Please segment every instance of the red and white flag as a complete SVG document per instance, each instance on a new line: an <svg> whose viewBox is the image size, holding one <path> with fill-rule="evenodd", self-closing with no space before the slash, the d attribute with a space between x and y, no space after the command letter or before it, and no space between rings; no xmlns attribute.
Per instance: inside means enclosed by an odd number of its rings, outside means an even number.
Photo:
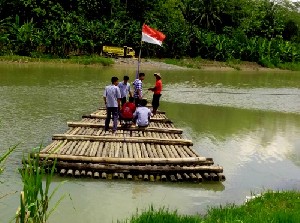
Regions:
<svg viewBox="0 0 300 223"><path fill-rule="evenodd" d="M142 41L150 43L160 45L161 47L163 40L164 40L166 36L163 33L152 28L151 28L145 24L143 24L142 31Z"/></svg>

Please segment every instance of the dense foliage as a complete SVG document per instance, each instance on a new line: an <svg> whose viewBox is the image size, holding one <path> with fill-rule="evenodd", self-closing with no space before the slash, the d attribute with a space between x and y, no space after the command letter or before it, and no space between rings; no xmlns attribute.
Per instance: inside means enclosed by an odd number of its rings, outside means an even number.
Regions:
<svg viewBox="0 0 300 223"><path fill-rule="evenodd" d="M259 62L266 65L271 64L276 65L283 62L300 62L300 36L299 31L300 17L296 3L284 0L279 1L259 0L110 0L0 0L0 54L15 54L36 57L48 55L60 57L66 57L73 55L100 54L103 45L132 46L138 53L141 36L141 25L145 23L165 33L167 37L162 47L149 44L143 44L143 56L179 58L185 56L224 61L234 59Z"/></svg>

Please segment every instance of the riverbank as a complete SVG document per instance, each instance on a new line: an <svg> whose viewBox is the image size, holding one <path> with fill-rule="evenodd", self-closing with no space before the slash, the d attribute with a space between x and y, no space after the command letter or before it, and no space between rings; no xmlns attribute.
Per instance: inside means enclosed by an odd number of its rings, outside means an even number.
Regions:
<svg viewBox="0 0 300 223"><path fill-rule="evenodd" d="M164 59L142 59L140 66L142 70L156 69L163 70L180 70L199 69L205 71L236 71L234 70L243 71L273 71L296 70L300 70L300 65L294 64L282 64L281 69L277 68L270 68L264 67L254 62L238 61L235 60L226 62L214 61L206 60L199 58L170 59L169 59L168 58ZM137 66L138 61L137 58L108 58L97 56L74 56L67 59L55 58L36 58L21 56L11 55L13 56L0 56L0 63L5 63L24 64L28 63L33 64L39 64L43 63L54 64L66 64L83 66L90 66L94 67L101 66L111 66L115 68L121 68L125 67L135 69Z"/></svg>
<svg viewBox="0 0 300 223"><path fill-rule="evenodd" d="M175 211L170 211L166 209L162 209L156 210L152 207L148 210L134 216L123 222L136 223L157 223L161 222L166 223L210 223L223 222L232 223L237 222L250 223L254 222L259 223L267 223L272 222L276 223L283 222L295 223L300 222L300 191L269 192L265 192L262 196L256 196L241 206L237 206L233 204L229 204L225 207L213 208L209 209L205 216L196 215L190 216L184 215L180 215Z"/></svg>

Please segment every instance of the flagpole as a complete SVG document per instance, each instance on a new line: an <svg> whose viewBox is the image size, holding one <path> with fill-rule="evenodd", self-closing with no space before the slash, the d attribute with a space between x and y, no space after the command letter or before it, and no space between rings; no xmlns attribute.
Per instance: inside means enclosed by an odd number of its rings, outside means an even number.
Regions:
<svg viewBox="0 0 300 223"><path fill-rule="evenodd" d="M138 63L136 75L136 79L138 79L139 72L140 68L141 56L142 42L142 41L141 39L139 54L138 59Z"/></svg>

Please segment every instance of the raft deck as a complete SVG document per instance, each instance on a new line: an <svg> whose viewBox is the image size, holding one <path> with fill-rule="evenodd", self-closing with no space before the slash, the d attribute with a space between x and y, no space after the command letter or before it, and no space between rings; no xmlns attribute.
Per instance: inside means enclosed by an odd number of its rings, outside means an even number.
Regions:
<svg viewBox="0 0 300 223"><path fill-rule="evenodd" d="M155 181L180 181L201 182L205 180L224 181L223 168L220 166L215 166L212 158L201 157L192 147L193 145L192 141L183 138L183 131L174 127L172 121L168 119L164 112L158 112L155 116L151 117L149 126L145 128L141 128L134 126L124 126L118 125L118 129L115 135L105 133L104 128L104 124L106 116L106 110L102 108L89 115L83 115L81 122L68 122L68 131L63 134L59 134L53 135L53 142L40 151L39 157L42 161L46 159L49 161L57 159L56 167L61 176L88 177L107 179L119 179Z"/></svg>

